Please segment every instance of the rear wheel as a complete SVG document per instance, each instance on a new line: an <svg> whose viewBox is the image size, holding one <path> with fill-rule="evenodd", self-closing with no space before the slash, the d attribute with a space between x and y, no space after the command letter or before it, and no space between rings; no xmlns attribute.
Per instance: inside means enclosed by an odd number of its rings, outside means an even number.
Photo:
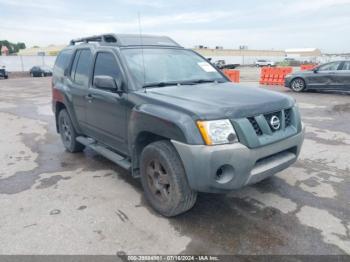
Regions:
<svg viewBox="0 0 350 262"><path fill-rule="evenodd" d="M301 92L305 89L306 85L304 80L300 78L295 78L297 79L292 80L291 85L291 89L296 92Z"/></svg>
<svg viewBox="0 0 350 262"><path fill-rule="evenodd" d="M70 118L68 113L66 109L62 109L59 113L58 120L59 131L61 136L62 141L67 151L71 152L72 153L76 152L80 152L84 149L84 145L83 145L76 141L77 134L73 126Z"/></svg>
<svg viewBox="0 0 350 262"><path fill-rule="evenodd" d="M184 168L176 150L170 142L165 140L152 143L145 147L141 155L140 172L141 170L141 180L144 190L146 198L153 208L161 214L168 217L175 216L184 212L192 208L196 201L197 196L197 192L193 191L189 186Z"/></svg>

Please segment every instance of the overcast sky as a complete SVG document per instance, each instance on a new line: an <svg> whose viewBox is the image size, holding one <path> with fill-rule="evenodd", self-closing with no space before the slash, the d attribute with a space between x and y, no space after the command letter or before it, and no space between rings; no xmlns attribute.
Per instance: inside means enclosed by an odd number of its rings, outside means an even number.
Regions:
<svg viewBox="0 0 350 262"><path fill-rule="evenodd" d="M350 52L350 0L247 0L243 1L225 0L128 0L80 0L76 1L62 0L0 0L0 40L5 39L16 42L22 41L29 45L67 44L70 39L78 37L109 32L138 33L138 11L141 15L142 32L146 34L161 34L168 35L184 46L189 47L201 44L211 47L220 46L227 48L236 48L240 45L246 45L251 49L280 49L306 47L317 47L326 52Z"/></svg>

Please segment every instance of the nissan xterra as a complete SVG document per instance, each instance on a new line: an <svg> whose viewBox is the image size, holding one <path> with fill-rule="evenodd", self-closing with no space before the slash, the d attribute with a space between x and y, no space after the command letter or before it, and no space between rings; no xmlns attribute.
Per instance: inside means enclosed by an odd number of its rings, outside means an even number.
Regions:
<svg viewBox="0 0 350 262"><path fill-rule="evenodd" d="M52 83L52 98L57 130L67 151L72 152L79 152L88 147L128 170L133 177L140 177L146 198L152 207L164 216L174 216L190 209L195 203L198 192L226 193L260 181L286 168L297 160L303 140L304 132L298 109L293 99L283 94L256 88L241 87L232 83L203 57L191 50L185 49L168 37L143 35L121 35L109 34L72 40L69 46L63 49L58 56L54 67Z"/></svg>

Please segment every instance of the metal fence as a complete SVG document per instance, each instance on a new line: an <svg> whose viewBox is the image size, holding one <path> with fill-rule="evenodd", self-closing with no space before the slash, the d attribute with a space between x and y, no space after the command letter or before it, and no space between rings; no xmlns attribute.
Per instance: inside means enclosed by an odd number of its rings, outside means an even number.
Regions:
<svg viewBox="0 0 350 262"><path fill-rule="evenodd" d="M48 66L52 68L56 59L56 56L0 56L0 67L5 66L7 71L12 72L21 72L28 71L34 66L44 66L42 65Z"/></svg>
<svg viewBox="0 0 350 262"><path fill-rule="evenodd" d="M212 61L214 62L218 60L226 60L224 61L228 64L232 64L249 65L255 64L256 61L260 59L264 59L269 61L278 62L282 62L284 61L286 57L284 56L274 56L276 57L271 56L267 57L247 56L211 56ZM349 60L350 58L350 57L344 56L329 56L307 57L303 57L299 56L301 57L294 57L294 59L301 62L302 63L315 63L320 64L338 60ZM209 56L206 57L209 58Z"/></svg>

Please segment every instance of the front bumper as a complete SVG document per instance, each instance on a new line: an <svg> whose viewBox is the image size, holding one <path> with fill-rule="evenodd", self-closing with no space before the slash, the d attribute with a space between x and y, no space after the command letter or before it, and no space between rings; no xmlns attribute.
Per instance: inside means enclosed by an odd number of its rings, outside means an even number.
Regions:
<svg viewBox="0 0 350 262"><path fill-rule="evenodd" d="M190 187L194 190L201 192L220 193L224 193L247 185L256 183L285 169L295 162L300 152L304 137L304 127L302 131L295 135L275 143L267 145L262 147L251 149L240 143L213 146L199 145L190 145L182 143L176 141L172 141L180 156L184 165Z"/></svg>
<svg viewBox="0 0 350 262"><path fill-rule="evenodd" d="M286 77L285 80L284 86L290 88L291 84L292 77Z"/></svg>

